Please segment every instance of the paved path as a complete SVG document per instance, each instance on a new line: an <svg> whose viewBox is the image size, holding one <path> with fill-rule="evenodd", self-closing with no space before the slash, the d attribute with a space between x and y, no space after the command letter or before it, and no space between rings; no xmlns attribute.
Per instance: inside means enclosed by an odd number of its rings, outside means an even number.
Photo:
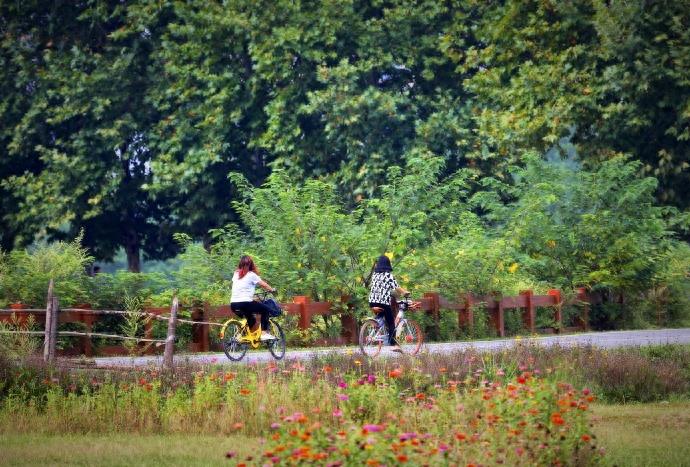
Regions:
<svg viewBox="0 0 690 467"><path fill-rule="evenodd" d="M488 350L498 350L512 347L518 342L535 344L545 346L578 346L591 345L603 348L681 343L690 345L690 328L677 329L648 330L632 331L617 331L561 335L556 335L477 341L433 343L424 345L423 352L436 353L446 353L465 349ZM114 366L135 366L158 365L162 364L162 356L131 357L111 357L95 358L96 364L101 367ZM322 349L303 349L287 350L285 358L289 360L305 360L317 355L323 355L335 352L343 354L360 353L357 347L334 347ZM175 357L178 362L188 361L197 363L238 364L228 360L223 353L183 354ZM248 353L240 364L270 361L274 360L267 351L254 351ZM387 356L394 357L398 354L388 351Z"/></svg>

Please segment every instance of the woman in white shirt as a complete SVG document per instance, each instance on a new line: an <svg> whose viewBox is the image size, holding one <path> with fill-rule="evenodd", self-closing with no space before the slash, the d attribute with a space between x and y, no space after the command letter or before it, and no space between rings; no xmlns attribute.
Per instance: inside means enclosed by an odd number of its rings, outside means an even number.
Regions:
<svg viewBox="0 0 690 467"><path fill-rule="evenodd" d="M253 331L255 330L256 320L254 314L261 313L261 327L262 331L261 338L262 341L275 339L268 331L269 327L269 308L260 302L254 300L256 284L271 292L276 292L269 284L261 279L258 274L258 270L250 256L245 255L241 257L239 264L233 275L232 281L231 310L237 315L246 319L249 327Z"/></svg>

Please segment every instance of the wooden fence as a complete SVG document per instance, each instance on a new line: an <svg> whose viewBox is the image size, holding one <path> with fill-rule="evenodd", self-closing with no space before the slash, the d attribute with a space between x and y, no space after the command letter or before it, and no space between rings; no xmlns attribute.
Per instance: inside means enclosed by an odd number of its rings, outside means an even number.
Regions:
<svg viewBox="0 0 690 467"><path fill-rule="evenodd" d="M441 313L456 313L459 328L471 331L475 325L474 312L479 306L487 310L491 327L499 337L505 337L505 311L516 309L520 312L524 327L532 333L537 333L536 323L537 313L549 313L554 326L551 331L559 333L563 330L562 307L567 304L578 303L582 305L576 330L588 330L589 304L599 302L596 296L591 296L583 289L578 289L575 297L565 304L560 290L551 290L545 295L535 295L529 289L516 296L501 297L466 294L451 301L437 293L431 292L423 294L417 313L425 313L430 317L432 326L426 331L438 337ZM9 321L13 313L21 323L33 315L36 323L45 326L47 311L54 307L57 320L50 320L54 327L59 323L83 323L85 333L69 333L81 336L77 353L92 356L94 352L91 337L104 337L93 333L93 327L96 321L109 314L127 314L123 311L93 310L87 307L58 309L57 301L51 306L50 301L46 309L0 309L0 321ZM341 321L341 336L337 344L357 344L358 323L353 313L336 313L334 309L349 308L347 297L342 297L342 302L336 308L329 302L315 302L304 296L297 296L289 303L281 304L287 315L298 316L298 327L303 330L309 329L314 317L328 315L336 317ZM192 339L188 350L195 352L212 351L211 327L234 315L228 305L216 306L205 304L200 307L187 309L191 314L191 320L176 320L192 325ZM170 307L149 307L144 310L147 315L166 320L170 319L163 314L171 312ZM123 346L99 347L99 353L109 355L127 353ZM154 341L152 320L146 320L143 341ZM157 351L151 347L150 352Z"/></svg>

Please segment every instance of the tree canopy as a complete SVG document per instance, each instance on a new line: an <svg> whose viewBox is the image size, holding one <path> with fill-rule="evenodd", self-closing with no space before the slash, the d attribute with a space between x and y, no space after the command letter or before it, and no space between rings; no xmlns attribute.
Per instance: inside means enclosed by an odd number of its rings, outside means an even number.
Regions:
<svg viewBox="0 0 690 467"><path fill-rule="evenodd" d="M282 179L305 184L310 191L326 183L344 202L345 213L387 192L391 167L406 167L421 156L439 159L437 176L462 184L468 195L483 191L487 183L515 185L515 168L525 167L533 155L575 148L582 167L595 173L626 153L637 176L654 176L656 201L685 210L689 208L690 61L690 1L516 0L333 1L329 0L128 1L55 2L51 1L0 2L0 247L9 250L43 239L72 238L84 228L84 243L98 259L110 259L119 247L127 252L130 270L138 270L141 252L147 258L166 258L178 251L172 236L176 231L211 244L210 231L235 222L248 222L247 214L229 208L274 173ZM229 173L241 173L249 183L241 188L227 178ZM505 205L516 201L509 189L494 194ZM491 214L484 205L467 206L478 216ZM423 238L405 240L423 245Z"/></svg>

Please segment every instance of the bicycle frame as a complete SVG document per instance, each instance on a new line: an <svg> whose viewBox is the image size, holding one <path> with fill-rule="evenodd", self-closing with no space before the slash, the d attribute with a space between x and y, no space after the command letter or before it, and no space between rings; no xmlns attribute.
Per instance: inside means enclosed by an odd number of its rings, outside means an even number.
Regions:
<svg viewBox="0 0 690 467"><path fill-rule="evenodd" d="M241 323L241 335L239 341L243 343L248 343L254 349L258 348L261 342L260 338L262 331L260 324L255 331L251 331L248 326L245 318L236 318L226 321L219 334L222 340L225 336L226 329L229 324L234 321Z"/></svg>

